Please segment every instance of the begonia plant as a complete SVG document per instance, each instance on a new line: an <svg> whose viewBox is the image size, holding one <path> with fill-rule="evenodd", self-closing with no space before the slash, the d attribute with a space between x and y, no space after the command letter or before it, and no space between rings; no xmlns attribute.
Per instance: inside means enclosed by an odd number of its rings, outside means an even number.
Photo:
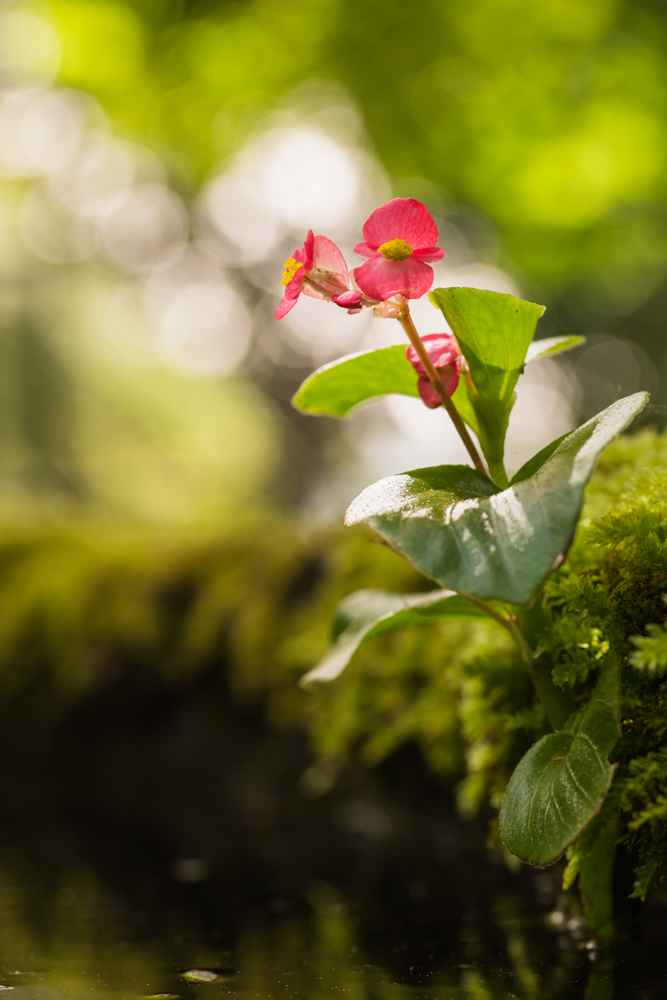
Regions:
<svg viewBox="0 0 667 1000"><path fill-rule="evenodd" d="M505 437L520 375L531 361L568 350L583 342L581 337L532 338L545 308L508 294L465 287L433 288L434 274L430 264L442 259L436 223L423 204L399 197L377 208L363 225L363 239L354 250L366 260L349 272L340 250L328 239L309 233L303 248L285 263L285 297L275 313L279 319L295 306L300 293L317 296L353 314L369 307L380 317L398 319L409 342L354 354L320 368L301 385L292 402L302 413L343 418L369 401L394 393L420 398L426 407L446 409L469 454L470 463L414 469L370 485L348 506L345 525L365 524L437 586L419 595L366 590L349 596L338 613L334 643L322 662L303 679L306 684L333 680L340 675L358 648L380 633L424 620L492 618L512 636L550 728L520 761L507 787L500 812L500 833L506 848L523 862L544 868L565 855L577 854L582 894L594 941L600 946L611 940L610 861L615 846L614 821L601 812L615 774L609 756L620 736L620 661L612 649L599 659L596 683L577 701L554 677L554 663L539 641L549 612L542 589L567 555L581 513L584 491L602 450L639 415L649 397L643 391L619 400L577 428L543 448L509 479L504 464ZM410 314L410 301L427 295L449 325L446 331L421 338Z"/></svg>

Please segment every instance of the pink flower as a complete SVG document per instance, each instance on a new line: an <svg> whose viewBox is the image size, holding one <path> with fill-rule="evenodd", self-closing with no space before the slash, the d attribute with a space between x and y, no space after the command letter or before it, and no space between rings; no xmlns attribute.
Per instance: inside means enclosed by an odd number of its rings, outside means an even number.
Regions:
<svg viewBox="0 0 667 1000"><path fill-rule="evenodd" d="M449 396L453 395L459 380L461 360L461 352L455 338L449 333L428 334L422 338L428 354L441 377L446 391ZM418 390L423 402L430 408L439 408L442 404L414 348L410 344L406 351L406 358L413 366L418 375Z"/></svg>
<svg viewBox="0 0 667 1000"><path fill-rule="evenodd" d="M282 283L285 287L284 297L276 310L276 319L282 319L295 305L301 293L311 297L335 301L338 296L349 292L349 277L347 265L339 248L330 240L323 236L314 236L310 229L302 250L295 249L293 256L285 262Z"/></svg>
<svg viewBox="0 0 667 1000"><path fill-rule="evenodd" d="M355 245L355 252L367 258L366 262L352 271L358 287L369 298L382 301L399 294L409 299L419 298L429 290L433 282L434 274L428 262L441 261L444 251L436 246L438 235L437 226L425 206L413 199L397 198L386 203L373 212L363 227L364 242Z"/></svg>

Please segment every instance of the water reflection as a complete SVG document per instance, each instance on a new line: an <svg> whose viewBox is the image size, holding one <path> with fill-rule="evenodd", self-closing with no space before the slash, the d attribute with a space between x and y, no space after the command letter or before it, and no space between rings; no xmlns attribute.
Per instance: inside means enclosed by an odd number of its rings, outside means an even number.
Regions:
<svg viewBox="0 0 667 1000"><path fill-rule="evenodd" d="M440 921L422 921L418 933L392 945L392 935L377 937L366 917L362 919L330 884L315 883L302 903L281 899L239 911L230 927L216 926L215 914L207 931L194 932L187 920L174 923L168 932L157 935L151 931L154 913L136 911L129 931L116 902L84 871L73 873L69 884L47 890L5 868L0 879L0 987L11 990L12 1000L54 1000L58 997L102 998L121 995L129 1000L186 1000L224 1000L229 997L257 1000L339 997L355 1000L501 1000L587 996L585 1000L611 1000L616 983L616 997L660 993L660 970L622 973L625 959L620 957L615 981L611 956L592 963L584 952L558 949L543 922L520 917L515 899L502 895L494 901L489 917L467 914L456 935L442 935Z"/></svg>

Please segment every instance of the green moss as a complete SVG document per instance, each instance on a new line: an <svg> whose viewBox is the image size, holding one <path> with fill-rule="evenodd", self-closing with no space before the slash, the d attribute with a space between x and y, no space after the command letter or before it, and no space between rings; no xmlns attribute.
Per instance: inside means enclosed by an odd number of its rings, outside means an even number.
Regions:
<svg viewBox="0 0 667 1000"><path fill-rule="evenodd" d="M544 588L543 625L534 638L540 655L551 662L554 684L571 692L576 703L585 705L609 648L622 658L622 738L614 751L615 781L603 815L605 822L619 822L619 838L636 857L638 895L643 897L650 886L667 878L667 679L662 679L667 663L667 641L662 625L666 617L667 571L667 437L646 431L619 439L605 452L588 492L584 514L567 561ZM524 666L493 624L462 628L447 624L414 637L371 644L344 679L319 696L309 720L315 746L324 757L359 752L364 760L375 761L407 740L418 743L428 764L438 771L459 776L458 806L466 816L475 813L485 802L498 809L509 775L527 747L548 728ZM571 882L591 850L599 824L597 819L572 850L568 878Z"/></svg>
<svg viewBox="0 0 667 1000"><path fill-rule="evenodd" d="M363 529L301 539L288 522L277 522L257 533L251 524L231 537L133 533L102 524L60 525L36 531L6 525L0 544L0 687L4 711L29 694L36 678L47 679L55 715L99 685L118 667L161 676L166 684L177 685L204 668L226 670L231 698L239 703L260 702L274 727L307 731L316 761L304 780L304 791L318 795L330 787L341 767L353 758L370 768L409 742L419 748L428 767L453 786L463 815L499 806L509 775L524 752L549 726L509 635L494 622L444 622L381 635L360 652L340 680L310 692L299 689L297 681L326 651L336 604L351 591L368 586L405 592L427 589L430 584L384 546L372 545ZM667 437L647 432L615 442L605 453L589 489L584 514L567 561L545 588L542 623L534 641L552 664L554 681L582 705L587 701L608 648L618 652L622 662L622 738L614 751L615 777L607 807L618 818L620 839L636 859L638 897L667 877L667 645L665 634L667 571ZM584 859L593 826L572 854L570 876Z"/></svg>

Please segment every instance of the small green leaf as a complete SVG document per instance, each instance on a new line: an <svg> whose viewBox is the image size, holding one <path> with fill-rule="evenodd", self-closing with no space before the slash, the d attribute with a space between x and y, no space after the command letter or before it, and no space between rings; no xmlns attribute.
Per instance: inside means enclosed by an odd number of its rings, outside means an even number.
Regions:
<svg viewBox="0 0 667 1000"><path fill-rule="evenodd" d="M525 606L566 553L572 541L587 484L600 452L622 431L643 408L649 395L643 391L616 402L567 436L534 474L501 492L485 475L466 466L443 466L413 471L384 479L364 490L348 509L345 520L347 526L365 522L375 529L391 546L425 574L444 587L485 600L493 599Z"/></svg>
<svg viewBox="0 0 667 1000"><path fill-rule="evenodd" d="M447 619L474 620L486 618L485 612L464 598L450 591L438 590L420 594L402 594L380 590L360 590L349 595L339 605L334 622L334 643L320 663L302 678L301 684L306 686L316 682L327 682L336 679L343 671L355 653L377 635L413 624L423 624Z"/></svg>
<svg viewBox="0 0 667 1000"><path fill-rule="evenodd" d="M510 415L515 399L515 385L525 363L528 349L544 307L506 294L470 288L440 288L429 293L430 300L440 308L454 333L469 367L472 384L466 387L475 422L471 423L462 407L461 413L477 433L493 477L501 486L507 484L503 463L505 437Z"/></svg>
<svg viewBox="0 0 667 1000"><path fill-rule="evenodd" d="M545 357L552 357L556 355L573 349L585 343L586 338L582 336L561 336L531 341L528 348L525 360L526 364Z"/></svg>
<svg viewBox="0 0 667 1000"><path fill-rule="evenodd" d="M292 404L298 409L313 415L325 415L342 418L348 415L354 408L367 401L392 393L418 397L417 377L413 368L406 358L406 346L397 345L355 354L342 358L319 369L306 379L292 399Z"/></svg>
<svg viewBox="0 0 667 1000"><path fill-rule="evenodd" d="M500 812L500 832L506 847L523 861L543 868L556 862L599 812L612 780L614 769L607 758L620 736L620 685L618 660L610 653L601 673L586 711L575 732L561 731L543 737L522 758L509 782Z"/></svg>

